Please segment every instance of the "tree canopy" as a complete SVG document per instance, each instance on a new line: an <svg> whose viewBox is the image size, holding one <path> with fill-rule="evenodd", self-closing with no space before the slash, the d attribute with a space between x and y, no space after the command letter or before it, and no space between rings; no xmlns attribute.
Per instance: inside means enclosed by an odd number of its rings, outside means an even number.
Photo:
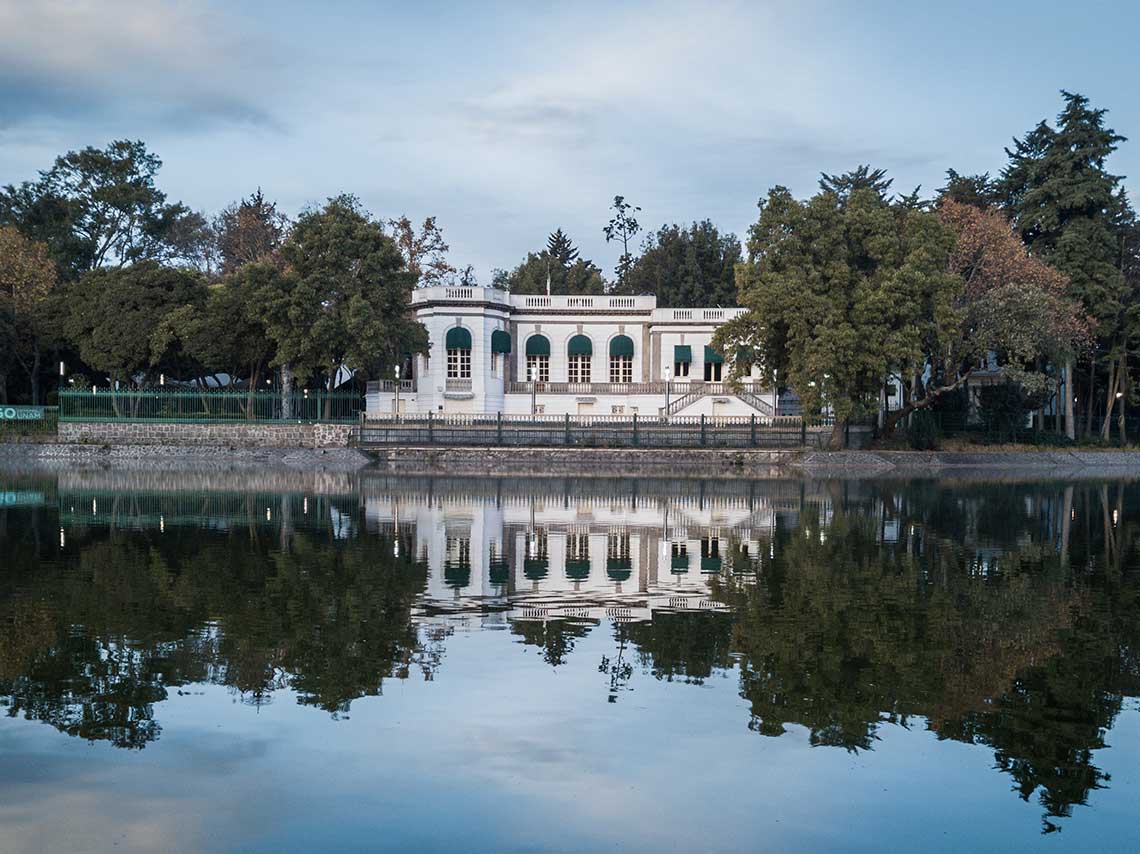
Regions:
<svg viewBox="0 0 1140 854"><path fill-rule="evenodd" d="M935 214L888 201L874 186L861 186L845 196L826 188L807 201L797 201L785 187L771 189L747 241L751 260L738 268L741 304L749 310L744 317L719 328L714 345L729 358L734 376L749 362L757 363L771 382L794 386L809 413L828 406L836 415L837 427L866 408L894 370L908 377L922 372L925 340L944 335L944 328L958 321L954 305L963 283L947 269L954 237Z"/></svg>
<svg viewBox="0 0 1140 854"><path fill-rule="evenodd" d="M66 305L64 328L70 340L74 342L83 360L94 369L124 383L150 384L162 372L177 376L196 376L201 372L171 340L154 336L164 318L177 309L187 306L199 310L206 301L207 287L201 275L195 271L164 266L155 261L143 261L121 268L114 267L92 271L79 280L68 285L64 294Z"/></svg>
<svg viewBox="0 0 1140 854"><path fill-rule="evenodd" d="M723 234L707 219L687 226L664 225L643 242L641 255L632 262L624 283L619 286L619 292L631 294L654 294L660 307L735 306L737 302L735 267L742 259L742 247L734 234Z"/></svg>
<svg viewBox="0 0 1140 854"><path fill-rule="evenodd" d="M38 179L4 187L0 194L0 223L14 224L30 237L47 243L66 278L78 278L84 271L110 265L120 266L145 259L170 262L198 260L207 237L205 218L178 202L170 202L154 182L162 161L140 141L116 140L103 149L91 147L61 155L50 169L41 172Z"/></svg>

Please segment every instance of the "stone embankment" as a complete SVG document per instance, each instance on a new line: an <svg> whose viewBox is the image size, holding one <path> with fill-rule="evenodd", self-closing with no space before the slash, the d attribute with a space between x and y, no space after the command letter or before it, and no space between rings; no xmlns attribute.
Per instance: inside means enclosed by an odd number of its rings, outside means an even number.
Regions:
<svg viewBox="0 0 1140 854"><path fill-rule="evenodd" d="M76 422L60 421L57 440L61 443L87 443L105 445L207 446L229 448L346 448L355 428L352 424L205 423L117 422Z"/></svg>

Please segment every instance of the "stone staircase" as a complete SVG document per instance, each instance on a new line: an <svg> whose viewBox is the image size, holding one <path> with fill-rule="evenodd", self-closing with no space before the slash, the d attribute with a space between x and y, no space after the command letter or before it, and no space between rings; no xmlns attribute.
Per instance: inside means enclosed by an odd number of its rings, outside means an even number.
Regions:
<svg viewBox="0 0 1140 854"><path fill-rule="evenodd" d="M735 396L756 410L763 415L774 416L776 413L772 405L756 394L750 391L742 389L736 392L732 392L720 384L693 384L686 393L670 401L669 406L660 408L659 413L664 416L670 416L675 415L701 398L708 394Z"/></svg>

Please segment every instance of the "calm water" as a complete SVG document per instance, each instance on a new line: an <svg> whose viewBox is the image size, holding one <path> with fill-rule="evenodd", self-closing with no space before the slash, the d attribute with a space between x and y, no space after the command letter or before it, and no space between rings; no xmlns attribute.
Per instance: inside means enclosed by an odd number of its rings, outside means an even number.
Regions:
<svg viewBox="0 0 1140 854"><path fill-rule="evenodd" d="M361 850L532 851L1135 851L1140 844L1140 484L1113 482L479 479L260 471L220 472L68 469L0 473L0 851L258 851Z"/></svg>

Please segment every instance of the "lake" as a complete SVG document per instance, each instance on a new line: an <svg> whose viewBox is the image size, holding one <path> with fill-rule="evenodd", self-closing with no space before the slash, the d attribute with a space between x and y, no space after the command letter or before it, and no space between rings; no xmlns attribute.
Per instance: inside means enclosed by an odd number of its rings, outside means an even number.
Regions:
<svg viewBox="0 0 1140 854"><path fill-rule="evenodd" d="M501 479L258 469L58 466L0 469L0 851L1000 851L1135 851L1140 798L1140 484L1129 481L746 479L543 477Z"/></svg>

